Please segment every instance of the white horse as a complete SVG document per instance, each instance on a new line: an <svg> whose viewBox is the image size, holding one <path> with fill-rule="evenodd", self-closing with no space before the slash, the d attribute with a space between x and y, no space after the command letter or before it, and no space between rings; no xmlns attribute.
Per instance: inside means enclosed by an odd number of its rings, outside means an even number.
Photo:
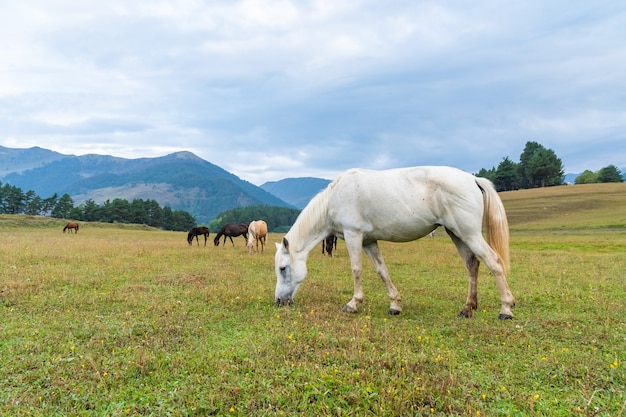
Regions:
<svg viewBox="0 0 626 417"><path fill-rule="evenodd" d="M477 283L479 259L483 261L494 276L501 300L500 319L511 319L514 300L505 277L509 264L509 235L507 217L501 201L491 182L451 167L426 166L379 171L353 169L343 173L310 201L281 242L276 244L275 269L277 279L275 298L277 305L289 305L307 274L307 258L312 249L328 235L334 234L344 239L349 254L354 282L354 296L343 308L344 312L356 313L364 297L361 279L363 250L373 262L378 274L386 285L391 302L388 314L398 314L402 311L400 295L391 280L377 241L408 242L424 237L439 226L444 226L464 261L469 277L469 289L466 302L459 315L470 318L477 307ZM488 243L482 236L483 218L485 223Z"/></svg>
<svg viewBox="0 0 626 417"><path fill-rule="evenodd" d="M258 252L259 240L261 243L261 252L263 252L267 234L268 231L266 222L262 220L259 220L250 222L248 229L248 238L247 245L249 253L252 254L254 251L253 245L256 240L256 251Z"/></svg>

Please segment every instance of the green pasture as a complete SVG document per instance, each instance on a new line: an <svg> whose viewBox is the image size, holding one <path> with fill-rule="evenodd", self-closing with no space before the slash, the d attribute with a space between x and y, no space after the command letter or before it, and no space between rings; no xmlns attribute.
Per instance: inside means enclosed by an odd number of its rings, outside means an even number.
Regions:
<svg viewBox="0 0 626 417"><path fill-rule="evenodd" d="M290 309L274 307L274 245L283 235L271 234L264 254L248 255L241 237L223 247L206 246L187 246L186 234L126 225L82 224L78 234L63 234L61 221L21 216L0 216L0 415L7 416L370 416L456 415L461 416L626 416L626 187L611 192L563 187L502 194L511 220L511 271L507 279L517 301L514 320L498 321L500 303L492 277L481 267L478 310L472 319L456 318L466 298L467 281L461 260L443 230L433 238L405 244L381 243L393 280L404 298L401 316L387 316L389 303L384 286L369 263L365 263L364 284L366 299L359 314L343 314L340 308L352 297L352 281L346 249L341 239L335 258L322 257L321 246L309 256L309 274ZM566 216L556 211L564 198L574 199Z"/></svg>

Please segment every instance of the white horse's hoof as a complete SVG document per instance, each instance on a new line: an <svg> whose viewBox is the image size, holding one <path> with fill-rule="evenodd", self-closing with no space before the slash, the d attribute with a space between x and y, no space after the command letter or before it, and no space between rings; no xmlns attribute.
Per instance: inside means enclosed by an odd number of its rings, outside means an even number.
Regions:
<svg viewBox="0 0 626 417"><path fill-rule="evenodd" d="M347 305L346 305L342 308L342 312L345 313L357 314L357 310Z"/></svg>

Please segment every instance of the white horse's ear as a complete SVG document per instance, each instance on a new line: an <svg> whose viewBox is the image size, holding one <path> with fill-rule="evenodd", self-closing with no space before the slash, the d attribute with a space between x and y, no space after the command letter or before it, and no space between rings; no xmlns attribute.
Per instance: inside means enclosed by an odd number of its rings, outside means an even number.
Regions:
<svg viewBox="0 0 626 417"><path fill-rule="evenodd" d="M277 243L275 243L277 251L278 251L282 250L283 252L288 254L289 252L289 244L287 240L288 239L283 238L281 244Z"/></svg>

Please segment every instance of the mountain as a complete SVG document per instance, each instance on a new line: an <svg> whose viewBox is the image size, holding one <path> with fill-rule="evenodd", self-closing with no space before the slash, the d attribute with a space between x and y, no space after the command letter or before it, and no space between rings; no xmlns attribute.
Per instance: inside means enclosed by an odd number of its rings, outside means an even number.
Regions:
<svg viewBox="0 0 626 417"><path fill-rule="evenodd" d="M168 206L173 209L186 211L193 215L199 223L208 223L221 212L232 208L259 205L294 207L264 190L189 152L179 152L156 158L129 159L93 154L80 156L60 154L40 148L18 149L0 147L0 181L16 186L25 191L31 190L44 199L56 193L60 196L66 193L71 196L76 206L89 199L99 204L119 197L130 201L134 199L154 199L162 206Z"/></svg>
<svg viewBox="0 0 626 417"><path fill-rule="evenodd" d="M304 208L313 197L328 185L332 181L324 179L307 177L301 178L289 178L278 181L264 183L260 187L264 190L274 195L284 201L300 209Z"/></svg>
<svg viewBox="0 0 626 417"><path fill-rule="evenodd" d="M575 179L581 174L577 174L567 173L569 174L565 174L563 181L564 184L571 183L571 184L575 183Z"/></svg>

